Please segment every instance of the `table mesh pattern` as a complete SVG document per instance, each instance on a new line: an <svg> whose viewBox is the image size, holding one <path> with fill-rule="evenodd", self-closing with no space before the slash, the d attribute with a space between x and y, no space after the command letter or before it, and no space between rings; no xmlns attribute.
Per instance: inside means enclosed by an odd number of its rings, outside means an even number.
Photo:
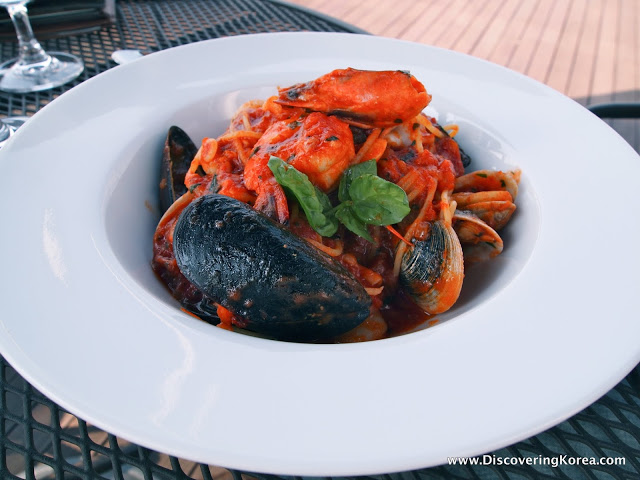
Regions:
<svg viewBox="0 0 640 480"><path fill-rule="evenodd" d="M107 433L70 414L29 385L0 356L0 414L3 420L0 426L0 479L78 478L83 479L276 479L271 475L241 472L218 467L198 464L152 451ZM556 427L531 438L490 454L498 458L557 458L560 465L508 466L443 466L411 472L365 477L377 480L460 479L640 479L640 371L637 369L599 401ZM614 466L582 466L569 464L575 457L623 457L626 464ZM563 455L568 464L562 464Z"/></svg>
<svg viewBox="0 0 640 480"><path fill-rule="evenodd" d="M202 465L149 450L112 435L66 412L27 383L0 356L0 479L221 479L274 479L278 477L229 470L221 467ZM355 31L345 25L280 2L235 0L151 1L118 0L118 21L116 25L80 35L50 39L42 42L45 49L71 52L84 58L86 68L80 78L65 86L45 92L21 95L0 93L0 115L31 115L71 87L115 65L109 55L116 49L133 48L148 53L179 45L223 36L276 31ZM363 478L382 480L467 479L640 479L640 368L636 368L632 373L599 401L556 427L534 437L490 454L498 458L523 459L544 457L558 460L561 465L444 466L424 470ZM582 466L563 464L562 458L605 457L623 457L626 464L614 466ZM18 51L15 42L0 43L0 62L14 57Z"/></svg>

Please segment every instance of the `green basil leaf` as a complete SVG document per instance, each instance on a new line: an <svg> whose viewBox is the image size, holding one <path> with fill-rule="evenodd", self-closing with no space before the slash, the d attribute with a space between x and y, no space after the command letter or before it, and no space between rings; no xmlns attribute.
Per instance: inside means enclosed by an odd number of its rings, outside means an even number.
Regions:
<svg viewBox="0 0 640 480"><path fill-rule="evenodd" d="M410 208L407 196L402 188L377 176L369 174L364 174L353 180L349 189L349 195L353 203L353 210L357 217L365 223L382 226L398 223L410 212Z"/></svg>
<svg viewBox="0 0 640 480"><path fill-rule="evenodd" d="M377 164L375 160L363 162L352 166L344 172L341 178L338 191L338 197L341 202L349 201L349 189L353 180L365 174L377 175Z"/></svg>
<svg viewBox="0 0 640 480"><path fill-rule="evenodd" d="M338 221L330 213L332 206L327 195L319 189L313 185L306 175L285 162L280 158L272 156L268 162L268 166L272 171L277 182L296 198L303 210L311 227L322 236L329 237L333 236L336 232L338 227Z"/></svg>
<svg viewBox="0 0 640 480"><path fill-rule="evenodd" d="M359 219L355 214L352 207L349 203L342 203L335 209L335 215L345 227L354 233L364 238L373 243L373 239L370 235L367 229L366 224Z"/></svg>

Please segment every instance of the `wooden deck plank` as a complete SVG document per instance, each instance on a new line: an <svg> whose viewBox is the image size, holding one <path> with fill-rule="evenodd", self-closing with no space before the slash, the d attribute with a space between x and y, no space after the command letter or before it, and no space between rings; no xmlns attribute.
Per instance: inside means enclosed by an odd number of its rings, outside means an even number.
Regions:
<svg viewBox="0 0 640 480"><path fill-rule="evenodd" d="M507 26L510 25L517 14L520 6L520 2L514 1L508 1L503 3L497 2L493 2L498 5L498 9L485 30L483 34L468 51L472 55L482 58L489 59L491 55L499 44L505 43Z"/></svg>
<svg viewBox="0 0 640 480"><path fill-rule="evenodd" d="M465 30L460 32L455 42L451 47L452 49L466 53L471 53L474 48L487 33L492 23L499 18L497 14L503 4L492 0L485 3L478 15L474 18L469 26ZM505 2L508 3L515 4L515 2Z"/></svg>
<svg viewBox="0 0 640 480"><path fill-rule="evenodd" d="M619 16L616 41L617 46L614 64L614 84L615 100L620 101L632 101L634 98L634 91L638 86L640 56L638 54L638 49L634 48L638 30L638 20L640 13L640 9L637 2L623 2L619 11Z"/></svg>
<svg viewBox="0 0 640 480"><path fill-rule="evenodd" d="M640 32L638 31L640 27L637 24L634 29L634 46L635 56L634 65L635 67L634 72L635 84L633 101L640 103ZM635 143L633 144L636 151L640 152L640 120L636 120L634 123L634 133ZM639 18L640 14L640 5L634 2L635 10L634 18Z"/></svg>
<svg viewBox="0 0 640 480"><path fill-rule="evenodd" d="M388 13L389 11L388 7L386 4L386 0L384 0L384 8L362 8L357 11L358 19L358 25L367 31L372 32L371 28L372 18L383 13Z"/></svg>
<svg viewBox="0 0 640 480"><path fill-rule="evenodd" d="M634 30L635 36L635 41L634 45L636 54L634 63L635 67L635 80L634 101L640 103L640 32L638 32L639 27L637 25ZM634 147L636 151L640 152L640 120L636 120L634 123L635 126L634 131L635 142ZM635 7L635 19L639 18L640 14L640 7L636 2Z"/></svg>
<svg viewBox="0 0 640 480"><path fill-rule="evenodd" d="M603 2L591 0L588 2L586 14L576 52L576 59L574 67L567 89L564 93L576 99L586 105L591 96L592 77L600 30L600 19L605 7Z"/></svg>
<svg viewBox="0 0 640 480"><path fill-rule="evenodd" d="M296 3L324 13L342 20L359 26L357 22L350 21L346 20L346 16L352 11L360 8L359 2L351 0L346 1L338 0L294 0L290 3ZM315 2L313 6L311 5L311 1Z"/></svg>
<svg viewBox="0 0 640 480"><path fill-rule="evenodd" d="M639 47L630 36L637 30L638 16L636 0L484 0L471 2L467 0L454 0L448 3L434 0L380 0L373 5L363 0L291 0L353 24L374 34L420 42L469 53L509 67L546 82L563 92L582 97L601 95L613 86L612 70L614 59L608 52L617 44L629 56L634 55ZM614 38L619 21L628 22L631 26L624 37ZM638 62L622 62L618 57L616 69L626 66L625 72ZM638 80L635 74L631 90L638 89ZM598 68L590 64L597 58ZM623 9L627 13L617 20ZM568 80L575 73L576 81Z"/></svg>
<svg viewBox="0 0 640 480"><path fill-rule="evenodd" d="M406 39L406 33L417 26L421 27L429 13L429 12L433 10L433 6L431 2L425 1L416 2L412 1L406 9L402 13L402 15L397 17L394 21L390 22L387 27L383 29L381 34L388 37Z"/></svg>
<svg viewBox="0 0 640 480"><path fill-rule="evenodd" d="M451 49L460 38L467 35L471 36L471 29L476 19L480 18L482 12L486 7L490 0L478 0L473 2L465 4L463 8L453 17L448 25L443 30L438 39L438 45L444 48Z"/></svg>
<svg viewBox="0 0 640 480"><path fill-rule="evenodd" d="M518 44L518 41L514 41L525 29L530 17L533 15L535 8L535 2L530 1L519 2L518 8L514 16L509 23L500 42L496 46L495 48L486 59L493 62L506 66L512 57Z"/></svg>
<svg viewBox="0 0 640 480"><path fill-rule="evenodd" d="M422 17L419 18L404 31L403 31L399 37L406 40L430 44L434 44L427 37L425 32L428 30L428 26L434 24L441 15L450 5L446 2L424 2L428 6L422 13Z"/></svg>
<svg viewBox="0 0 640 480"><path fill-rule="evenodd" d="M635 101L640 101L640 31L639 33L640 26L636 25L634 29L634 36L635 34L634 43L635 58L634 62L635 68L634 74L635 82ZM640 6L636 3L634 3L635 7L635 17L636 19L640 18Z"/></svg>
<svg viewBox="0 0 640 480"><path fill-rule="evenodd" d="M619 11L619 18L616 42L618 46L614 66L614 79L613 100L619 102L631 102L636 100L639 92L638 85L638 64L640 60L638 49L634 48L637 35L637 20L640 13L637 2L622 2ZM613 128L621 134L636 150L640 151L640 121L616 120L612 122Z"/></svg>
<svg viewBox="0 0 640 480"><path fill-rule="evenodd" d="M444 8L438 9L436 17L421 23L421 29L417 32L416 41L436 46L442 46L439 41L440 38L452 22L461 15L468 3L463 0L454 0L450 2L444 2Z"/></svg>
<svg viewBox="0 0 640 480"><path fill-rule="evenodd" d="M542 38L545 27L550 18L553 7L556 2L553 0L541 0L535 2L534 10L521 34L520 39L512 56L508 61L506 65L510 68L526 75L536 49Z"/></svg>
<svg viewBox="0 0 640 480"><path fill-rule="evenodd" d="M552 68L552 64L558 47L558 43L562 33L564 31L571 5L570 2L554 2L546 23L529 64L526 69L525 73L532 78L544 83L546 80Z"/></svg>
<svg viewBox="0 0 640 480"><path fill-rule="evenodd" d="M395 23L408 9L413 0L395 0L393 8L370 8L362 19L361 22L362 28L369 32L378 31L385 31L388 27L388 25Z"/></svg>
<svg viewBox="0 0 640 480"><path fill-rule="evenodd" d="M576 53L587 9L586 0L573 0L567 17L567 21L561 34L557 41L558 46L551 67L548 72L544 82L553 88L561 92L565 92L567 90L570 78L574 68L576 60Z"/></svg>
<svg viewBox="0 0 640 480"><path fill-rule="evenodd" d="M608 101L613 100L613 95L612 88L614 85L615 77L614 72L617 47L616 40L617 27L619 18L618 11L619 6L617 1L611 1L606 3L602 13L599 39L596 51L594 72L592 88L589 95L590 99L596 98Z"/></svg>
<svg viewBox="0 0 640 480"><path fill-rule="evenodd" d="M391 37L447 48L469 54L503 65L543 82L583 104L611 101L640 101L640 5L637 0L454 0L447 2L436 0L378 0L374 3L361 0L288 0L294 3L304 5L364 29L375 35ZM637 150L640 139L640 121L610 121Z"/></svg>

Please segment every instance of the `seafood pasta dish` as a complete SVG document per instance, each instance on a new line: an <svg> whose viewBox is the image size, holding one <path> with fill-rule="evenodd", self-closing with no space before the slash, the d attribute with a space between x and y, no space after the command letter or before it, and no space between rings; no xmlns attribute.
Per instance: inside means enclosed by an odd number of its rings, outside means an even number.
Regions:
<svg viewBox="0 0 640 480"><path fill-rule="evenodd" d="M180 127L170 127L163 153L160 198L164 214L154 234L152 269L186 311L213 325L279 340L306 342L350 342L380 339L437 321L436 316L454 306L463 285L465 263L488 260L501 253L504 244L498 232L514 213L520 171L469 171L471 161L455 141L458 125L442 125L422 112L432 99L421 82L406 71L336 70L311 81L277 89L277 95L241 105L223 135L203 139L198 148Z"/></svg>

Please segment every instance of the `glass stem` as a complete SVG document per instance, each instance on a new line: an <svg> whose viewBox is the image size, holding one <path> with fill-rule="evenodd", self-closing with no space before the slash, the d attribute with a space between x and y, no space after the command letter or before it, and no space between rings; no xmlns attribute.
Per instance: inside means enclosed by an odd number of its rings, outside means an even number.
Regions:
<svg viewBox="0 0 640 480"><path fill-rule="evenodd" d="M8 139L11 133L9 128L0 118L0 142L3 142Z"/></svg>
<svg viewBox="0 0 640 480"><path fill-rule="evenodd" d="M34 36L33 31L28 16L27 7L23 4L6 6L16 31L19 43L19 63L25 65L40 63L50 61L50 56L44 50Z"/></svg>

